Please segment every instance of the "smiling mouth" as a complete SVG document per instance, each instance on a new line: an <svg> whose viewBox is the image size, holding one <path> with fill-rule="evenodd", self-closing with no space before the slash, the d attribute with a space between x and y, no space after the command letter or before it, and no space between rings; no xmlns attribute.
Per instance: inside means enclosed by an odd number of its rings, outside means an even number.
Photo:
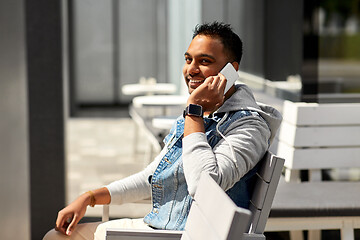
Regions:
<svg viewBox="0 0 360 240"><path fill-rule="evenodd" d="M190 79L189 82L192 83L201 83L205 81L203 80L198 80Z"/></svg>

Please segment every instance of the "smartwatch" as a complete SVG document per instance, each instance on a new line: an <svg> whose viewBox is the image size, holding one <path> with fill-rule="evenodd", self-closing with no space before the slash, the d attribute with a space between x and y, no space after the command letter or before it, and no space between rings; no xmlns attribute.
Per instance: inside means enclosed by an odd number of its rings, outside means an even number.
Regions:
<svg viewBox="0 0 360 240"><path fill-rule="evenodd" d="M203 117L203 109L201 105L191 104L189 104L185 109L183 113L183 115L184 119L186 115L190 115L199 117Z"/></svg>

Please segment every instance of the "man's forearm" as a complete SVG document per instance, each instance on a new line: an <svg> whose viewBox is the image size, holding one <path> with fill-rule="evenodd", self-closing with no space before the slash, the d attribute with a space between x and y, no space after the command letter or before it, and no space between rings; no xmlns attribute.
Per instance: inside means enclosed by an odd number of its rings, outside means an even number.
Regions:
<svg viewBox="0 0 360 240"><path fill-rule="evenodd" d="M101 205L108 204L111 202L111 196L107 188L105 187L89 191L83 194L84 197L87 204L88 205L92 204L92 200L91 199L93 194L94 201L93 203L97 205Z"/></svg>
<svg viewBox="0 0 360 240"><path fill-rule="evenodd" d="M205 132L204 125L204 121L202 117L187 115L186 117L185 115L184 133L184 137L185 137L190 134L196 132Z"/></svg>

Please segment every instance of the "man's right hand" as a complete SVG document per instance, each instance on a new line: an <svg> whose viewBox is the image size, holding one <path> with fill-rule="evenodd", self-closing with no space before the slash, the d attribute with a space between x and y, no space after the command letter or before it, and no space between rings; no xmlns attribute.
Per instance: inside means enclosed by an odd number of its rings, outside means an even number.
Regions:
<svg viewBox="0 0 360 240"><path fill-rule="evenodd" d="M74 201L69 205L60 211L59 212L57 217L55 230L59 231L64 234L69 235L73 232L78 223L82 218L85 214L87 206L91 204L91 194L88 192L81 195ZM111 200L110 193L106 187L103 187L92 191L89 191L94 195L95 201L93 204L109 204Z"/></svg>
<svg viewBox="0 0 360 240"><path fill-rule="evenodd" d="M58 213L55 230L59 231L64 234L70 236L73 231L78 223L82 218L85 214L87 207L90 203L90 195L89 193L85 193L80 196L73 202L69 205L60 211Z"/></svg>

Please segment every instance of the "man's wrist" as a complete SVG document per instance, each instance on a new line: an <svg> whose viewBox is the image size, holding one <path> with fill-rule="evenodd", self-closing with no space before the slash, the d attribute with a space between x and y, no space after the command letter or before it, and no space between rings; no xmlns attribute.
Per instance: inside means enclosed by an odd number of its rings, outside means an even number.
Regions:
<svg viewBox="0 0 360 240"><path fill-rule="evenodd" d="M202 118L204 113L203 109L201 105L193 104L189 104L185 109L183 113L183 117L186 118L184 117L188 115L193 116L200 117Z"/></svg>
<svg viewBox="0 0 360 240"><path fill-rule="evenodd" d="M86 205L93 207L96 205L96 201L94 192L92 191L86 191L88 192L84 193L85 197L85 201Z"/></svg>

